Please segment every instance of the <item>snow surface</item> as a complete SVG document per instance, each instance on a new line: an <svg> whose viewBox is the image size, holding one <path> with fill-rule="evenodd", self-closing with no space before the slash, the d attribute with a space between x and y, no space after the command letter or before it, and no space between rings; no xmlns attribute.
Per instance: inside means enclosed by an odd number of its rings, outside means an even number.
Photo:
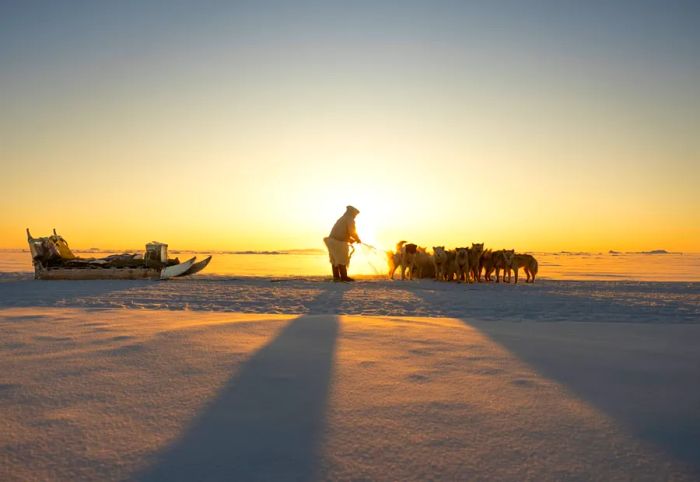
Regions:
<svg viewBox="0 0 700 482"><path fill-rule="evenodd" d="M198 277L164 282L47 282L6 278L0 287L0 480L543 480L700 480L700 285L693 283L581 282L547 281L533 285L460 285L452 283L370 281L339 285L316 278L295 279Z"/></svg>
<svg viewBox="0 0 700 482"><path fill-rule="evenodd" d="M405 282L380 279L370 279L354 284L336 284L319 277L297 278L280 278L198 276L164 281L40 281L7 277L0 281L0 307L51 306L96 308L181 309L251 313L305 314L311 312L337 314L405 316L460 317L504 321L582 321L660 323L694 323L700 321L700 283L615 281L563 281L543 280L533 284L469 284L445 283L428 280Z"/></svg>

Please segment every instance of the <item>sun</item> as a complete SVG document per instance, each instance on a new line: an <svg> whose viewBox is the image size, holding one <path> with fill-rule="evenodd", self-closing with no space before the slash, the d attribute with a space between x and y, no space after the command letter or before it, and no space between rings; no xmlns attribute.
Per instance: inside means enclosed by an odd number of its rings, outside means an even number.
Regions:
<svg viewBox="0 0 700 482"><path fill-rule="evenodd" d="M388 223L394 220L389 214L390 207L393 202L391 198L382 192L375 189L362 190L353 196L351 204L360 210L360 214L356 217L356 224L359 236L365 244L370 245L380 250L387 250L392 246L391 241L386 238Z"/></svg>

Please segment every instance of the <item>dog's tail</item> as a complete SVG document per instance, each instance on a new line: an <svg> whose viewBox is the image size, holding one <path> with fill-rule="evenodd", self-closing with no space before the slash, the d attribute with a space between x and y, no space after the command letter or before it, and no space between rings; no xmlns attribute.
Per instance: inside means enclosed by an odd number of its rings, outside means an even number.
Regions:
<svg viewBox="0 0 700 482"><path fill-rule="evenodd" d="M404 244L406 244L407 241L403 240L401 241L399 241L396 246L396 253L400 253Z"/></svg>
<svg viewBox="0 0 700 482"><path fill-rule="evenodd" d="M531 267L532 274L536 275L538 272L538 263L536 259L536 258L533 257L532 268Z"/></svg>

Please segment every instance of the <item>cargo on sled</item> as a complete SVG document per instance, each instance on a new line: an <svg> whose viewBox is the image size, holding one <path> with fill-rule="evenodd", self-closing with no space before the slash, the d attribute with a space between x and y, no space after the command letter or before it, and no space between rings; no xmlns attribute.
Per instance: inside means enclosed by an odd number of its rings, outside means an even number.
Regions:
<svg viewBox="0 0 700 482"><path fill-rule="evenodd" d="M178 258L168 259L167 244L156 242L147 243L144 254L125 253L112 255L101 258L83 258L75 256L64 239L53 230L53 235L47 237L33 238L27 228L27 235L34 268L35 279L50 280L84 280L107 279L166 279L194 274L204 269L210 263L211 255L198 262L195 257L181 263Z"/></svg>

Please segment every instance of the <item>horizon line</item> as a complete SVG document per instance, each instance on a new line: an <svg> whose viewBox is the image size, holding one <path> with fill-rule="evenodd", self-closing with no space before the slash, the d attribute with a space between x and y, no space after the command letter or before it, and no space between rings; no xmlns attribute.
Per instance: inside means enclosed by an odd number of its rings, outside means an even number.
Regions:
<svg viewBox="0 0 700 482"><path fill-rule="evenodd" d="M230 250L214 249L168 249L172 253L216 254L259 255L317 254L325 254L326 250L319 248L303 248L281 249L258 250L250 249ZM553 254L576 255L617 255L621 254L626 255L636 254L645 255L660 255L669 254L673 255L696 254L700 254L700 251L672 251L659 248L655 249L638 251L623 251L611 249L606 251L594 250L589 251L573 250L517 250L518 252L527 253ZM107 253L140 252L144 250L141 248L137 249L125 248L93 248L71 248L72 251L80 253ZM29 248L25 247L12 247L8 248L0 248L0 252L29 252ZM376 248L378 252L394 251Z"/></svg>

